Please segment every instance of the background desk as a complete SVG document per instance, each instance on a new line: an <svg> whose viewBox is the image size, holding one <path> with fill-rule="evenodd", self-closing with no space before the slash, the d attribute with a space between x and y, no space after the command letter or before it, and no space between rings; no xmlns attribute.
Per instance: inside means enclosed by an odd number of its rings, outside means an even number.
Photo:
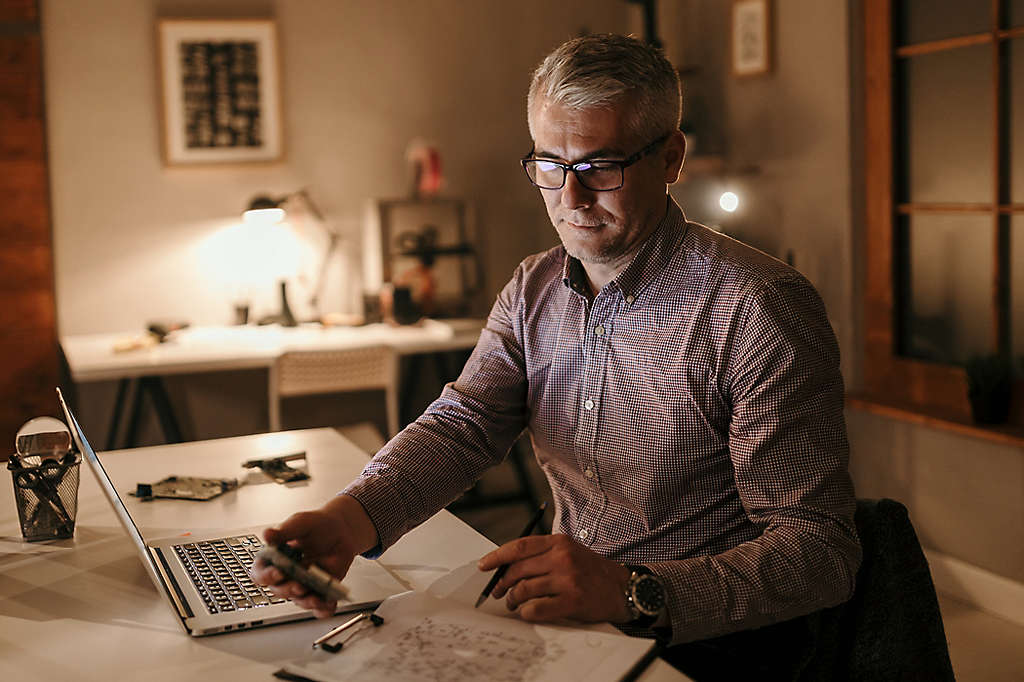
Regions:
<svg viewBox="0 0 1024 682"><path fill-rule="evenodd" d="M74 335L62 337L61 341L74 381L80 383L114 380L119 382L104 449L114 449L124 411L130 382L136 379L138 385L133 399L123 446L135 446L143 394L150 395L161 422L165 440L172 443L183 440L179 422L160 378L168 375L252 369L270 369L285 352L358 349L384 345L398 356L415 356L473 349L484 323L481 319L427 320L416 326L367 325L360 327L326 327L307 325L291 328L276 326L195 327L176 332L166 343L151 347L119 352L114 351L115 342L125 339L125 334ZM443 367L438 372L448 381L462 367ZM409 372L409 385L418 378L418 365ZM408 405L399 405L397 422L408 412ZM401 382L396 371L396 382Z"/></svg>
<svg viewBox="0 0 1024 682"><path fill-rule="evenodd" d="M0 680L84 680L102 682L113 680L267 680L282 663L305 654L314 638L342 620L307 621L203 638L187 637L151 583L133 547L89 472L83 470L75 539L41 544L22 543L9 475L0 487ZM107 453L102 458L119 492L133 489L137 482L157 480L171 473L220 477L242 477L241 461L305 449L312 478L307 485L287 487L271 483L248 485L207 503L167 500L140 502L130 496L124 499L143 534L153 537L182 532L276 523L294 511L318 506L360 471L367 456L331 428L258 435ZM380 558L381 563L410 588L424 589L448 571L476 560L495 545L444 510L407 535ZM678 680L686 678L658 660L642 680Z"/></svg>

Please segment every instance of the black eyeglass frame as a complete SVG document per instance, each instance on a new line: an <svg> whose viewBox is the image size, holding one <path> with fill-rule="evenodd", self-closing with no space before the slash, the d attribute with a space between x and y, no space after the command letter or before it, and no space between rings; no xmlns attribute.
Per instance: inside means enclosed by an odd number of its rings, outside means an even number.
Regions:
<svg viewBox="0 0 1024 682"><path fill-rule="evenodd" d="M621 160L599 159L586 159L570 164L558 162L550 159L533 157L534 148L519 161L532 185L542 189L554 190L563 189L568 172L572 171L581 185L591 191L616 191L624 185L625 179L625 169L641 160L652 152L670 137L673 133L666 133L635 153ZM614 187L597 189L589 186L580 173L590 168L580 168L584 166L590 167L597 163L608 164L619 167L620 179L619 184ZM530 174L528 164L535 163L539 161L544 161L563 170L562 182L556 187L548 187L538 184Z"/></svg>

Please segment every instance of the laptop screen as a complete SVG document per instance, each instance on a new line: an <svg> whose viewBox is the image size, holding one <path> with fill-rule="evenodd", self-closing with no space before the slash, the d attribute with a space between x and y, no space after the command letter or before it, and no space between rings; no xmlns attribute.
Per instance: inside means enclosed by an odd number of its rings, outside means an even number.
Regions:
<svg viewBox="0 0 1024 682"><path fill-rule="evenodd" d="M143 538L119 496L113 484L77 421L69 409L59 388L57 388L58 398L76 447L91 469L99 485L125 530L135 544L145 567L152 581L158 588L167 589L157 570L154 560L146 546Z"/></svg>

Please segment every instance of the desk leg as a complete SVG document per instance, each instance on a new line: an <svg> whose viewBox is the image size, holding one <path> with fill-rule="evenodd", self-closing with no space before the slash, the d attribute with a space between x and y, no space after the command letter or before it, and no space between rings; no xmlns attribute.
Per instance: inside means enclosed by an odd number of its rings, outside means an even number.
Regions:
<svg viewBox="0 0 1024 682"><path fill-rule="evenodd" d="M167 443L179 443L183 441L180 428L164 385L160 377L156 376L148 376L142 378L140 387L146 387L149 393L159 419Z"/></svg>
<svg viewBox="0 0 1024 682"><path fill-rule="evenodd" d="M106 445L106 450L111 450L116 449L117 436L120 427L121 417L125 407L125 399L131 380L127 378L123 378L119 380L115 402L108 431Z"/></svg>
<svg viewBox="0 0 1024 682"><path fill-rule="evenodd" d="M157 376L145 376L139 378L132 402L127 431L122 447L129 448L136 446L139 425L144 397L148 393L160 422L166 443L178 443L183 441L178 423L162 380Z"/></svg>
<svg viewBox="0 0 1024 682"><path fill-rule="evenodd" d="M137 443L137 435L139 424L144 393L142 379L137 380L135 390L133 395L127 428L124 439L122 443L122 447L127 448L135 447Z"/></svg>

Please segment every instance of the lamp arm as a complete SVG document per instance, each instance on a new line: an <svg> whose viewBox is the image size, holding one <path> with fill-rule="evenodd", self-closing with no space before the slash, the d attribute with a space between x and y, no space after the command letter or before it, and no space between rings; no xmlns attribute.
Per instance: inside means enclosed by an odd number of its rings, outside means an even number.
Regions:
<svg viewBox="0 0 1024 682"><path fill-rule="evenodd" d="M330 260L341 239L340 234L331 230L327 230L329 241L324 253L320 266L315 288L310 298L310 305L320 314L319 305L319 300L326 282L326 277Z"/></svg>
<svg viewBox="0 0 1024 682"><path fill-rule="evenodd" d="M296 197L300 197L313 217L322 224L324 224L325 220L323 215L319 208L312 199L308 193L307 189L303 188L295 192L287 198Z"/></svg>

